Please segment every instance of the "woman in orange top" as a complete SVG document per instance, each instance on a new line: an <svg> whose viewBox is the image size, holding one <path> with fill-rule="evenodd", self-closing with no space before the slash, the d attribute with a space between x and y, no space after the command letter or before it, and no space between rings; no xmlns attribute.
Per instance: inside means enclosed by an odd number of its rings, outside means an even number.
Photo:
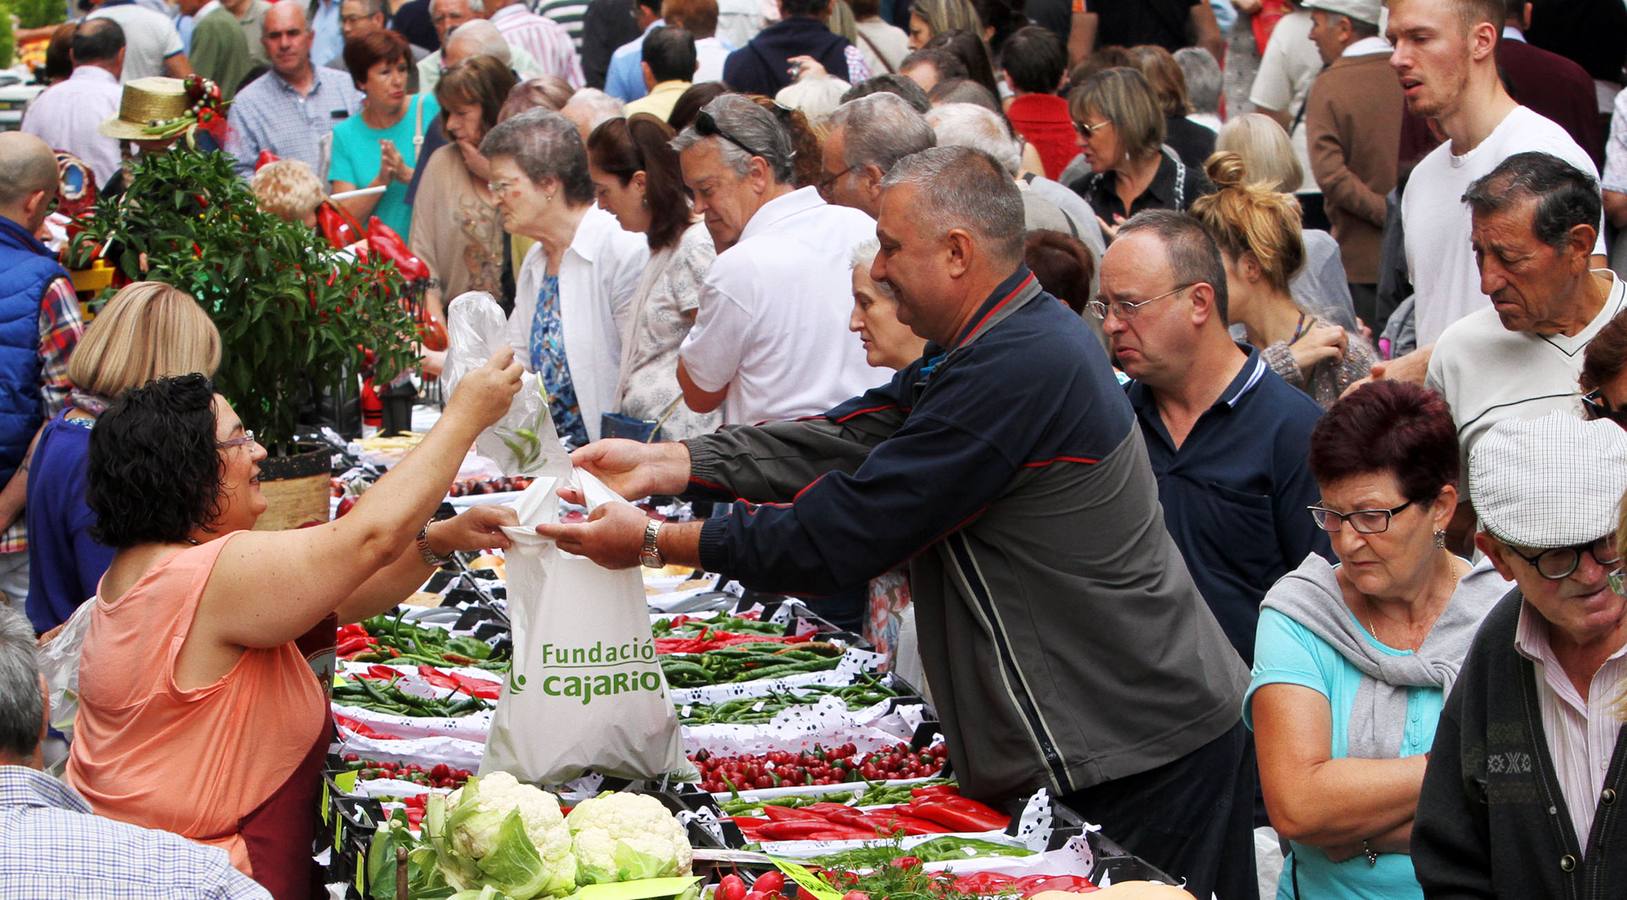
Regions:
<svg viewBox="0 0 1627 900"><path fill-rule="evenodd" d="M250 531L266 505L258 483L259 463L267 454L202 374L163 379L130 391L101 416L89 446L89 503L98 517L98 539L118 550L99 587L81 656L80 704L66 778L100 814L224 847L236 866L281 899L309 897L317 883L311 859L322 761L332 731L324 693L295 641L331 616L348 623L388 610L431 573L430 556L508 544L498 526L516 523L512 511L483 507L426 527L476 435L506 412L519 386L520 367L506 350L465 378L431 433L343 518L318 527L284 531Z"/></svg>

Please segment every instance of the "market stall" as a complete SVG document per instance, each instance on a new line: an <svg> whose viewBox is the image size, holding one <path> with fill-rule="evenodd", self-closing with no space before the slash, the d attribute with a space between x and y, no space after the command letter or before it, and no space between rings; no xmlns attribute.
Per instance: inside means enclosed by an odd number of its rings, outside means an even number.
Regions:
<svg viewBox="0 0 1627 900"><path fill-rule="evenodd" d="M508 559L491 555L454 559L394 613L341 629L332 699L338 731L326 778L329 879L352 897L446 897L470 888L469 896L561 896L616 886L615 899L704 895L715 900L865 900L889 896L1028 897L1047 892L1085 893L1122 882L1173 880L1130 854L1042 790L998 809L961 795L930 704L857 635L837 629L796 599L750 594L717 575L691 571L643 570L652 663L680 733L684 764L660 777L630 779L588 770L544 792L482 767L497 707L538 686L516 671ZM353 447L352 466L334 481L336 515L411 443L410 438ZM519 503L532 482L484 473L475 461L447 498L446 510L478 503ZM687 506L646 506L651 514L684 519ZM591 818L615 822L611 834L582 824ZM560 518L580 517L584 511L561 503ZM533 724L539 729L571 727L564 721Z"/></svg>

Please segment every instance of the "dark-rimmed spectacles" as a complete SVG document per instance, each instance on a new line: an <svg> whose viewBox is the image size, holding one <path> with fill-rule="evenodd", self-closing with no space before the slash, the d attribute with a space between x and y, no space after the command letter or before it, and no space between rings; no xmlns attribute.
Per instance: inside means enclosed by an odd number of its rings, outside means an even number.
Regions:
<svg viewBox="0 0 1627 900"><path fill-rule="evenodd" d="M1584 411L1590 420L1606 419L1613 422L1627 429L1627 409L1619 409L1613 408L1609 400L1605 396L1602 388L1596 388L1582 395L1581 399Z"/></svg>
<svg viewBox="0 0 1627 900"><path fill-rule="evenodd" d="M1534 567L1541 576L1548 580L1559 581L1568 577L1576 571L1580 564L1582 552L1589 552L1601 566L1612 566L1620 562L1620 555L1616 546L1616 535L1612 533L1585 544L1542 550L1531 555L1514 546L1505 544L1510 551Z"/></svg>
<svg viewBox="0 0 1627 900"><path fill-rule="evenodd" d="M1353 531L1359 534L1378 534L1387 531L1394 516L1412 505L1415 501L1410 500L1400 505L1389 509L1382 508L1355 510L1345 513L1318 506L1307 507L1317 527L1329 533L1337 533L1344 524L1349 524Z"/></svg>

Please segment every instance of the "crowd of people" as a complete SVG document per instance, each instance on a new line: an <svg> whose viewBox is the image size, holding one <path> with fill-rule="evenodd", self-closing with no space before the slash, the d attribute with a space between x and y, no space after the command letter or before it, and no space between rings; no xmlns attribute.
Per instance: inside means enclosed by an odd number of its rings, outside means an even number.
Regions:
<svg viewBox="0 0 1627 900"><path fill-rule="evenodd" d="M51 83L0 145L0 647L0 833L0 896L70 895L110 877L138 896L308 896L317 771L331 728L302 647L400 600L449 552L506 546L512 512L486 507L426 526L475 436L506 413L523 371L536 374L573 461L625 496L680 495L715 506L710 518L663 525L624 505L584 523L538 526L562 548L611 567L695 565L758 590L797 594L885 649L910 606L922 668L963 791L994 800L1045 788L1201 898L1617 896L1627 711L1627 317L1627 6L1611 0L779 0L776 6L738 0L182 0L104 0L52 34ZM80 159L105 191L122 191L123 162L166 147L140 136L148 101L196 71L232 101L221 145L268 212L312 225L324 201L397 232L430 272L427 314L443 322L484 301L503 309L507 350L460 380L426 439L344 518L308 531L258 531L262 448L210 382L223 350L210 316L176 285L126 285L85 326L70 278L41 238L60 194L57 152ZM61 782L53 777L34 646L84 616L77 712ZM424 349L419 374L437 378L446 353ZM127 849L92 863L84 847Z"/></svg>

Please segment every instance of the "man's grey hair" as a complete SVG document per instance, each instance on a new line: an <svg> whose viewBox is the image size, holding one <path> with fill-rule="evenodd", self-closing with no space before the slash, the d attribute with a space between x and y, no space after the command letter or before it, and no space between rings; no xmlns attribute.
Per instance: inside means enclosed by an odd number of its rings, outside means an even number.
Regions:
<svg viewBox="0 0 1627 900"><path fill-rule="evenodd" d="M28 619L21 613L0 602L0 755L22 759L32 756L38 743L44 714L44 696L41 688L34 633Z"/></svg>
<svg viewBox="0 0 1627 900"><path fill-rule="evenodd" d="M993 254L1014 265L1022 259L1025 237L1025 212L1022 197L1015 183L1002 164L984 151L962 146L938 146L901 159L882 182L883 189L906 185L916 188L916 206L909 217L922 226L938 225L941 235L958 227L982 239Z"/></svg>
<svg viewBox="0 0 1627 900"><path fill-rule="evenodd" d="M1187 87L1188 99L1196 113L1209 114L1218 114L1220 97L1223 84L1222 70L1212 54L1206 49L1199 47L1187 47L1176 51L1173 56L1183 73Z"/></svg>
<svg viewBox="0 0 1627 900"><path fill-rule="evenodd" d="M929 110L925 118L932 128L939 146L962 146L982 151L997 160L1012 178L1016 177L1021 164L1021 150L1009 132L1005 123L997 114L979 105L968 103L947 103Z"/></svg>
<svg viewBox="0 0 1627 900"><path fill-rule="evenodd" d="M828 121L830 132L842 130L844 138L843 163L850 167L875 165L885 174L900 158L937 145L937 140L932 128L925 117L897 94L883 92L871 94L845 103L837 108Z"/></svg>
<svg viewBox="0 0 1627 900"><path fill-rule="evenodd" d="M465 46L468 52L461 54L459 61L477 56L489 56L497 59L505 64L512 64L512 51L499 30L490 21L483 19L472 19L453 30L447 40L448 47L455 43Z"/></svg>
<svg viewBox="0 0 1627 900"><path fill-rule="evenodd" d="M619 99L599 89L593 88L582 88L573 93L560 112L578 124L582 133L589 134L603 122L624 116L624 104Z"/></svg>
<svg viewBox="0 0 1627 900"><path fill-rule="evenodd" d="M562 115L545 109L534 109L516 115L494 127L481 142L480 153L489 160L505 157L510 158L532 182L539 184L548 178L557 179L568 203L579 206L594 202L595 192L589 173L585 146L574 124Z"/></svg>
<svg viewBox="0 0 1627 900"><path fill-rule="evenodd" d="M701 114L709 117L719 131L728 135L699 133L695 124L688 125L669 145L679 154L706 139L714 140L724 161L739 175L747 175L753 154L767 162L776 182L789 184L793 177L794 151L790 134L772 113L741 94L722 94L702 108Z"/></svg>
<svg viewBox="0 0 1627 900"><path fill-rule="evenodd" d="M1483 216L1505 211L1533 199L1537 203L1532 222L1533 234L1542 242L1558 250L1564 250L1570 242L1572 229L1579 225L1598 227L1602 210L1602 200L1598 183L1588 174L1553 155L1537 151L1527 151L1509 156L1490 172L1473 182L1461 199L1471 209L1471 214Z"/></svg>
<svg viewBox="0 0 1627 900"><path fill-rule="evenodd" d="M462 2L467 4L471 12L476 15L483 15L485 11L483 0L430 0L430 4L431 14L433 15L434 8L437 3L452 2Z"/></svg>

